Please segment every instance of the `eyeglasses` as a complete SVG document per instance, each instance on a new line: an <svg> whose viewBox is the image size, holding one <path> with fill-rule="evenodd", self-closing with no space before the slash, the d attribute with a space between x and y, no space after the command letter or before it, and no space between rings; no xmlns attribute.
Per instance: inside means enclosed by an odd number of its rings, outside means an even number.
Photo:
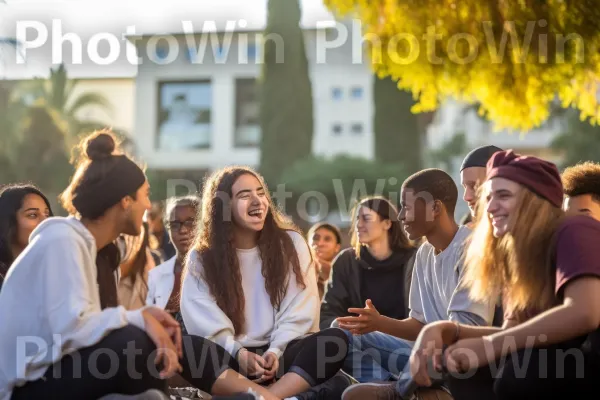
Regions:
<svg viewBox="0 0 600 400"><path fill-rule="evenodd" d="M195 220L190 219L183 222L179 221L169 221L168 224L170 230L180 232L182 227L186 227L189 231L194 229L196 224Z"/></svg>

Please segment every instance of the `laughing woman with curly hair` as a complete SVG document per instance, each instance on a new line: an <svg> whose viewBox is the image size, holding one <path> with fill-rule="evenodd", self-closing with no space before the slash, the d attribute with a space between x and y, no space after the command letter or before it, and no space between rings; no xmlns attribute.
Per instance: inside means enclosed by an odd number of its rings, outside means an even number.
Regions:
<svg viewBox="0 0 600 400"><path fill-rule="evenodd" d="M262 177L248 167L229 167L216 172L206 183L202 203L201 219L193 248L189 255L182 286L181 312L187 329L190 334L208 338L223 347L235 359L233 367L243 375L264 385L269 385L269 393L278 398L310 396L310 388L319 386L318 391L338 396L349 383L346 379L329 380L340 370L347 352L348 341L343 331L335 328L308 335L319 316L319 298L315 276L314 265L308 245L302 236L274 205Z"/></svg>

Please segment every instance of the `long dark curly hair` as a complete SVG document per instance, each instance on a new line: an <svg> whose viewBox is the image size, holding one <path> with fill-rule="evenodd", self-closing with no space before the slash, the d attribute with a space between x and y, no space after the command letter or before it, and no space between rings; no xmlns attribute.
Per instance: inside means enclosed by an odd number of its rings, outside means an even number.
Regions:
<svg viewBox="0 0 600 400"><path fill-rule="evenodd" d="M249 174L255 177L264 189L269 204L264 227L259 234L258 247L262 263L262 274L265 279L265 289L274 308L278 310L286 294L291 270L295 275L296 283L302 288L306 288L297 251L288 231L300 232L290 220L274 205L264 180L258 173L247 167L234 166L218 170L209 177L204 186L201 209L198 218L199 222L193 248L197 251L203 270L202 275L197 271L189 271L192 275L202 279L206 282L219 307L233 323L236 334L244 333L245 327L245 300L243 292L241 271L234 241L234 223L230 214L233 185L240 176Z"/></svg>

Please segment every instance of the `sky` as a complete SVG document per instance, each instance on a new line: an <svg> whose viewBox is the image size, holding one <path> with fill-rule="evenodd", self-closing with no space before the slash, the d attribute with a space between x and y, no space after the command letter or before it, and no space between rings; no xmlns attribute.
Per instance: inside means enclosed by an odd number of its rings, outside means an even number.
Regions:
<svg viewBox="0 0 600 400"><path fill-rule="evenodd" d="M47 39L39 49L31 49L27 51L27 65L15 63L19 58L14 50L3 45L0 49L0 79L16 79L45 74L52 64L52 56L56 56L56 47L52 45L52 39L58 31L62 30L62 35L73 33L81 38L84 58L82 65L66 65L72 76L85 77L99 74L103 77L116 76L134 76L137 68L127 61L125 48L131 45L123 37L129 27L135 27L135 34L159 34L178 33L182 31L182 21L192 21L194 29L206 20L215 21L218 27L223 26L228 21L246 20L247 29L253 28L262 29L266 21L267 0L61 0L4 0L4 4L0 1L0 38L17 38L17 21L23 26L28 23L38 26L47 31ZM98 71L96 66L86 65L86 46L89 38L99 33L110 34L120 39L122 47L119 60L109 66L102 66ZM308 27L314 25L316 21L333 20L333 17L323 5L321 0L300 0L303 14L301 24ZM70 45L65 43L63 57L70 60ZM30 27L27 32L27 39L35 37L37 28Z"/></svg>

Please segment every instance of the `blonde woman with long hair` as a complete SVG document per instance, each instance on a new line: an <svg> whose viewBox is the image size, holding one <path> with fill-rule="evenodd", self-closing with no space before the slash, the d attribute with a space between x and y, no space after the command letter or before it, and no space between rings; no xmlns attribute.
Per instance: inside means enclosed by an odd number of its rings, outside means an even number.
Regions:
<svg viewBox="0 0 600 400"><path fill-rule="evenodd" d="M565 217L562 211L563 189L559 172L554 164L534 157L521 156L509 150L496 153L487 165L487 179L481 191L478 220L466 256L465 284L471 287L470 296L477 301L502 296L505 310L505 321L502 328L468 326L445 321L428 326L420 335L410 360L415 381L424 386L432 384L426 366L431 363L437 371L450 371L449 387L455 399L585 398L595 385L594 376L600 374L600 352L597 347L600 322L600 257L596 254L600 237L600 222L586 216ZM442 355L443 345L449 346Z"/></svg>

